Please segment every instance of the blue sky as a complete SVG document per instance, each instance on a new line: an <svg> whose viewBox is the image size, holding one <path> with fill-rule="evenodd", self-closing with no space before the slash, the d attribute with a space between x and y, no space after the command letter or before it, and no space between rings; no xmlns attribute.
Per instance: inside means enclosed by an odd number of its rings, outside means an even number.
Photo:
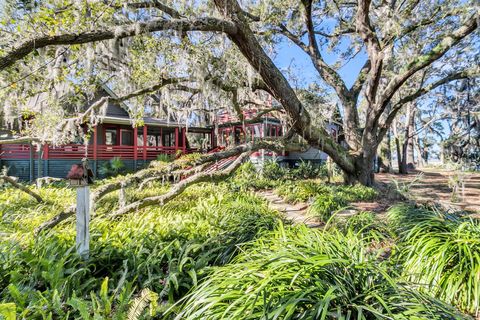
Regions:
<svg viewBox="0 0 480 320"><path fill-rule="evenodd" d="M275 57L274 61L279 68L284 69L289 67L293 63L296 67L293 73L299 78L304 79L306 83L309 83L319 79L318 73L313 66L309 56L302 51L299 47L289 42L285 41L279 45L277 56ZM359 72L367 58L366 54L363 50L339 70L339 73L349 89L357 77ZM323 49L322 54L325 60L328 64L332 64L336 61L337 57L335 53L324 50ZM339 48L342 49L347 48L345 43Z"/></svg>
<svg viewBox="0 0 480 320"><path fill-rule="evenodd" d="M312 82L319 81L319 76L312 63L308 55L304 53L301 49L289 42L285 41L279 45L278 51L274 61L275 63L282 71L292 65L296 66L291 70L297 78L304 79L304 83L301 85L307 85ZM339 70L339 73L348 88L352 86L358 75L360 70L367 59L366 51L362 51ZM322 54L326 62L331 65L338 59L337 55L323 49ZM433 151L439 151L438 144L433 147ZM445 121L441 121L442 124L447 128ZM342 49L346 48L346 44L343 44ZM439 142L437 137L432 137L438 142Z"/></svg>

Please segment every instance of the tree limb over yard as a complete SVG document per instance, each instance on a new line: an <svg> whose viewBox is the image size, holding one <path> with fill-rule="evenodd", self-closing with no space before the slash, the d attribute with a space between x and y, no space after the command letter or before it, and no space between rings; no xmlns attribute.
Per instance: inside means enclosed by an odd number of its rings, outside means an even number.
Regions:
<svg viewBox="0 0 480 320"><path fill-rule="evenodd" d="M360 183L371 186L374 182L373 168L378 148L403 104L418 100L443 84L460 79L459 77L444 78L445 70L437 66L448 61L450 74L464 74L475 60L471 49L478 37L479 10L467 2L419 1L385 2L369 0L359 0L352 2L302 0L301 6L289 2L271 3L268 9L262 1L241 3L235 0L214 0L215 8L206 9L196 3L170 7L161 1L145 1L128 3L120 10L106 6L122 18L109 18L97 27L85 32L66 31L40 36L19 43L0 57L0 70L7 72L12 65L37 49L52 46L71 46L115 39L131 38L133 43L126 49L129 54L118 69L127 68L127 72L117 72L115 80L122 83L124 74L175 74L181 79L201 75L204 80L197 88L187 81L172 83L172 90L183 90L196 95L211 84L228 93L228 101L241 120L245 106L240 103L242 94L251 94L259 89L273 97L283 108L289 128L311 145L325 152L344 171L346 183ZM330 107L338 103L342 125L343 144L330 136L324 121L316 121L316 116L324 111L318 106L309 107L299 94L299 90L289 80L289 75L276 65L269 50L270 45L280 55L277 39L286 39L298 47L311 63L323 87L331 96ZM364 52L363 61L358 61L360 70L348 88L340 69L354 59L358 52ZM425 83L433 85L421 87L421 91L405 94L406 88L414 84L419 73L428 70ZM226 97L204 95L203 107L213 105ZM327 50L339 51L339 61L328 63L325 58ZM132 14L142 12L142 20L131 24ZM147 88L132 92L131 98L147 93ZM194 35L184 36L187 31L199 31ZM164 88L165 84L153 85L152 89ZM270 15L258 14L269 9ZM158 9L164 18L158 19ZM174 104L168 108L180 109ZM76 10L72 7L63 10Z"/></svg>
<svg viewBox="0 0 480 320"><path fill-rule="evenodd" d="M78 33L70 33L48 36L43 36L28 40L21 43L10 51L0 57L0 71L14 64L15 62L24 58L30 53L37 49L50 46L82 44L111 39L120 39L153 32L169 30L184 31L226 32L229 33L235 33L236 29L234 25L227 21L214 18L200 18L192 21L183 19L173 19L171 20L159 19L147 22L141 22L125 25L103 30L93 30L88 32Z"/></svg>
<svg viewBox="0 0 480 320"><path fill-rule="evenodd" d="M233 173L247 156L258 150L263 149L280 152L286 150L297 151L301 151L303 147L302 145L290 143L284 140L262 140L254 143L250 143L233 147L216 153L205 154L194 160L185 160L181 158L169 164L158 167L155 166L139 171L116 181L101 185L94 190L90 197L91 203L95 204L108 194L133 185L141 184L147 180L158 180L164 178L167 180L173 175L181 174L186 176L191 175L190 177L177 183L172 186L172 190L168 192L168 196L158 196L141 204L129 205L123 208L119 214L127 213L152 204L159 204L162 200L166 202L177 196L187 187L192 184L206 181L211 178L217 179L221 177L225 177ZM69 218L75 215L75 205L67 209L58 215L40 225L35 231L36 234L52 228ZM204 174L196 171L204 169L208 165L213 164L217 161L239 155L242 155L237 158L241 162L235 161L235 166L230 166L219 174L215 173ZM190 178L195 176L198 178ZM188 169L184 168L192 167Z"/></svg>

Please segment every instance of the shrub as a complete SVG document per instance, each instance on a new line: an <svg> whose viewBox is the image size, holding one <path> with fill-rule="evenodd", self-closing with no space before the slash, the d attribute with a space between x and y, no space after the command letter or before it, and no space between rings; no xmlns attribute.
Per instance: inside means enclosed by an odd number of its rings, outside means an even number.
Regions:
<svg viewBox="0 0 480 320"><path fill-rule="evenodd" d="M317 195L321 194L330 193L331 187L325 184L314 181L306 181L289 181L279 186L276 190L279 195L285 198L289 202L295 203L298 202L304 202L313 199Z"/></svg>
<svg viewBox="0 0 480 320"><path fill-rule="evenodd" d="M297 181L284 183L276 189L277 193L287 201L293 203L311 201L309 212L310 215L319 217L324 222L328 220L332 215L336 211L347 206L351 202L372 200L377 196L377 192L371 188L359 185L351 186L340 186L330 185L317 181Z"/></svg>
<svg viewBox="0 0 480 320"><path fill-rule="evenodd" d="M287 171L285 168L281 167L279 163L275 160L269 160L264 163L262 172L263 178L271 180L277 180L282 179L286 177Z"/></svg>
<svg viewBox="0 0 480 320"><path fill-rule="evenodd" d="M312 179L320 177L322 172L325 172L320 169L321 167L320 166L316 166L311 163L311 162L302 160L299 165L298 168L292 170L292 171L294 178L299 179ZM327 175L322 176L327 178Z"/></svg>
<svg viewBox="0 0 480 320"><path fill-rule="evenodd" d="M334 212L346 206L347 206L347 202L346 202L341 198L337 196L332 193L326 193L324 194L320 194L315 197L315 199L308 209L308 213L313 216L319 217L321 221L325 222L332 216Z"/></svg>
<svg viewBox="0 0 480 320"><path fill-rule="evenodd" d="M440 231L438 232L444 231L446 227L451 226L451 224L437 223L431 223L436 220L447 220L458 221L459 217L452 214L442 213L432 210L407 204L402 204L392 207L387 213L388 223L398 236L404 238L409 231L414 227L421 224L426 228L433 232Z"/></svg>
<svg viewBox="0 0 480 320"><path fill-rule="evenodd" d="M156 158L156 161L167 163L174 161L174 156L170 154L158 154Z"/></svg>
<svg viewBox="0 0 480 320"><path fill-rule="evenodd" d="M274 187L278 183L275 180L267 179L259 174L252 162L248 161L241 165L239 169L237 169L234 176L229 180L231 188L235 191L260 190L263 189L269 189Z"/></svg>
<svg viewBox="0 0 480 320"><path fill-rule="evenodd" d="M369 239L349 231L345 234L334 230L327 232L312 230L305 227L294 227L285 229L281 228L247 246L241 254L230 264L217 268L197 287L190 293L185 301L169 312L178 311L176 319L357 319L459 319L464 317L458 314L447 305L396 282L394 269L387 263L382 262L377 259L382 250L371 250Z"/></svg>
<svg viewBox="0 0 480 320"><path fill-rule="evenodd" d="M351 186L340 186L336 188L334 192L341 198L345 201L349 202L366 201L370 201L375 199L378 195L375 189L358 184Z"/></svg>
<svg viewBox="0 0 480 320"><path fill-rule="evenodd" d="M367 211L362 211L352 216L347 218L343 226L342 227L347 230L353 230L356 232L362 232L366 230L370 230L376 227L378 223L374 213Z"/></svg>

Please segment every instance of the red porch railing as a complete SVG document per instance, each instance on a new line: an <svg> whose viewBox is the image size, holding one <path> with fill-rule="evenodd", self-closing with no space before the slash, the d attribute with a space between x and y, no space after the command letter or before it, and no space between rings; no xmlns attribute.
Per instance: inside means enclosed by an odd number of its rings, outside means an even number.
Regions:
<svg viewBox="0 0 480 320"><path fill-rule="evenodd" d="M167 147L163 146L130 146L108 145L98 145L95 153L94 146L90 145L69 144L60 146L44 146L43 159L68 159L72 160L87 157L91 160L95 160L95 155L97 160L108 160L117 157L128 160L134 160L137 154L137 160L144 160L144 154L146 160L155 160L159 154L175 154L177 150L182 150L182 148L177 148L174 146ZM30 147L28 144L24 145L17 144L1 145L0 156L1 159L30 159ZM199 152L197 148L188 148L185 153ZM38 159L38 149L34 147L33 157ZM135 147L137 151L135 154Z"/></svg>
<svg viewBox="0 0 480 320"><path fill-rule="evenodd" d="M112 158L117 157L124 159L134 159L134 147L132 146L105 145L97 145L97 159L107 160Z"/></svg>
<svg viewBox="0 0 480 320"><path fill-rule="evenodd" d="M55 147L51 146L48 146L48 157L51 159L80 159L86 157L93 158L93 146L89 145L88 146L76 144L72 144L68 145L64 145Z"/></svg>
<svg viewBox="0 0 480 320"><path fill-rule="evenodd" d="M156 159L157 155L162 154L175 154L176 152L176 148L174 147L154 146L147 146L146 149L146 158L147 160L151 160ZM142 146L139 147L139 151L140 153L142 149L143 150Z"/></svg>
<svg viewBox="0 0 480 320"><path fill-rule="evenodd" d="M0 158L5 159L29 159L30 157L30 145L26 144L6 144L0 146L1 150L0 151ZM37 157L36 151L37 151L34 146L34 157Z"/></svg>

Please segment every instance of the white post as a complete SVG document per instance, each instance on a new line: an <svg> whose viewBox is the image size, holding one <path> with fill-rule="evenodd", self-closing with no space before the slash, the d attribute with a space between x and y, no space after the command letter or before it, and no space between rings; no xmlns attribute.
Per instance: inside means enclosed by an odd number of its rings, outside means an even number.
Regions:
<svg viewBox="0 0 480 320"><path fill-rule="evenodd" d="M125 207L126 205L126 198L125 189L125 185L122 181L121 186L119 193L119 208L121 209Z"/></svg>
<svg viewBox="0 0 480 320"><path fill-rule="evenodd" d="M89 231L90 209L90 191L89 186L81 186L76 188L77 194L76 221L76 241L77 251L80 256L84 259L88 259L89 255Z"/></svg>

